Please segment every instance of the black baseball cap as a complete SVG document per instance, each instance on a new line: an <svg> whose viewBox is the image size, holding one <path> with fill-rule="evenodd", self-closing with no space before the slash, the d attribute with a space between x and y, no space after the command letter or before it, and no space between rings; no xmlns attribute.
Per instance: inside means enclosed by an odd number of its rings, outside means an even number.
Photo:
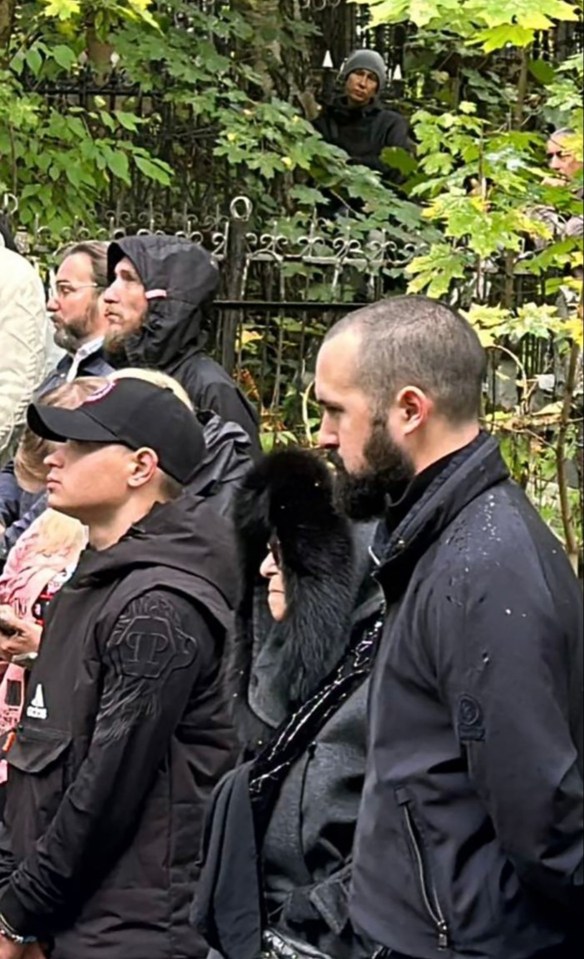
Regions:
<svg viewBox="0 0 584 959"><path fill-rule="evenodd" d="M152 448L158 456L160 469L184 486L192 480L207 451L202 428L195 414L170 390L140 379L127 377L111 381L89 396L81 406L73 410L46 406L41 403L29 405L27 413L27 424L34 433L44 438L58 442L69 440L104 443L117 443L136 450L142 447Z"/></svg>

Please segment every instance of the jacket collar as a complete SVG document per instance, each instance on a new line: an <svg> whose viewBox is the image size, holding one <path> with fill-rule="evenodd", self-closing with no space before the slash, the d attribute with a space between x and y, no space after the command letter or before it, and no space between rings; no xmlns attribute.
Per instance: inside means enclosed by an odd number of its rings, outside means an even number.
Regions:
<svg viewBox="0 0 584 959"><path fill-rule="evenodd" d="M375 575L382 585L388 599L395 599L402 593L418 560L464 508L486 490L509 478L509 472L502 458L497 441L485 433L480 433L478 437L453 456L446 458L445 465L431 481L395 528L390 529L387 523L380 523L371 552L378 568ZM416 478L413 483L419 482L421 478ZM403 498L409 495L407 490Z"/></svg>

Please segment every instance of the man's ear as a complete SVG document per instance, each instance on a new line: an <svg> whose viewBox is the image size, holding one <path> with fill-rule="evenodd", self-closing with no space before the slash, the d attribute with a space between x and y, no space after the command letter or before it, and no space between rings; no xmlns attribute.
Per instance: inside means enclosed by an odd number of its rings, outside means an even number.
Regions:
<svg viewBox="0 0 584 959"><path fill-rule="evenodd" d="M426 423L434 408L434 403L431 397L417 386L408 385L400 390L397 395L395 404L398 410L399 424L403 435L410 435Z"/></svg>
<svg viewBox="0 0 584 959"><path fill-rule="evenodd" d="M133 488L138 488L143 486L150 481L157 471L159 464L158 457L155 451L147 447L142 447L133 453L131 460L131 466L128 478L128 485Z"/></svg>

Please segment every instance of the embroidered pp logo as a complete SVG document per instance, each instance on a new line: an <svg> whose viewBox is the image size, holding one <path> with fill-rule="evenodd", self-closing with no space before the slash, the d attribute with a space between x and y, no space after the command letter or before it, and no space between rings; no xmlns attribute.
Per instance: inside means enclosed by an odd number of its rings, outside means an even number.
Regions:
<svg viewBox="0 0 584 959"><path fill-rule="evenodd" d="M479 701L474 697L469 694L462 694L459 699L458 703L457 718L457 727L459 742L478 741L483 741L485 737L484 721L482 708Z"/></svg>

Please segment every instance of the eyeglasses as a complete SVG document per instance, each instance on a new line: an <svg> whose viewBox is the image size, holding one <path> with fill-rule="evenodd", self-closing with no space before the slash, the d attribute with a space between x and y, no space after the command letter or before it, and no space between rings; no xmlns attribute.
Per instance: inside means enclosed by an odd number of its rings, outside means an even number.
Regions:
<svg viewBox="0 0 584 959"><path fill-rule="evenodd" d="M91 288L99 289L100 288L99 284L95 282L91 283L83 284L77 286L73 286L68 284L61 284L57 283L53 289L52 287L51 294L53 298L66 298L84 289Z"/></svg>

